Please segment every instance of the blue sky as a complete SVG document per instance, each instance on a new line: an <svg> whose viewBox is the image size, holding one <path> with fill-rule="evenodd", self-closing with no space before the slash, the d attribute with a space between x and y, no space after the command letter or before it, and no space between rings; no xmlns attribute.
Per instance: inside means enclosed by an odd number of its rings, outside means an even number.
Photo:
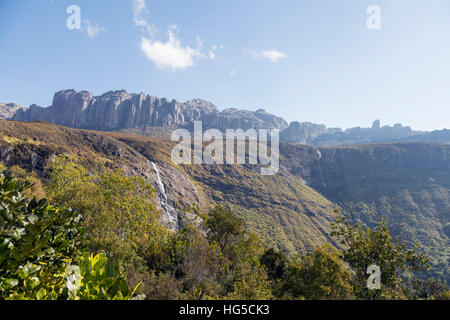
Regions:
<svg viewBox="0 0 450 320"><path fill-rule="evenodd" d="M27 106L33 103L43 106L50 106L54 91L72 88L100 94L110 90L122 89L185 101L197 97L211 101L221 109L232 107L253 110L263 108L290 121L310 121L336 127L370 126L373 120L380 119L382 124L402 123L421 130L450 128L450 2L446 0L318 0L312 1L300 0L97 0L0 0L0 102L15 102ZM66 8L76 4L81 10L82 30L68 30ZM369 30L365 24L369 16L366 11L369 5L377 5L381 10L381 30Z"/></svg>

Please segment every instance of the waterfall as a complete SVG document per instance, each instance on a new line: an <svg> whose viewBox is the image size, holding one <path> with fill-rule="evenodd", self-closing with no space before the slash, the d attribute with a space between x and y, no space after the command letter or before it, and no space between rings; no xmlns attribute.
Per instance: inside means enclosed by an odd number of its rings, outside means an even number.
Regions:
<svg viewBox="0 0 450 320"><path fill-rule="evenodd" d="M326 191L327 187L325 180L325 178L321 161L322 155L319 149L316 149L318 157L319 175L320 180L322 184L323 190L324 195L326 195Z"/></svg>
<svg viewBox="0 0 450 320"><path fill-rule="evenodd" d="M155 163L151 162L154 170L156 174L160 197L159 195L161 206L165 214L165 217L171 228L175 228L177 226L178 222L178 216L175 210L169 203L168 195L167 194L158 169Z"/></svg>
<svg viewBox="0 0 450 320"><path fill-rule="evenodd" d="M317 154L319 161L322 157L322 155L319 149L316 149Z"/></svg>
<svg viewBox="0 0 450 320"><path fill-rule="evenodd" d="M157 177L157 181L159 186L160 193L161 193L165 201L166 203L168 199L166 192L165 193L165 188L160 176L159 171L155 163L153 162L152 161L152 165Z"/></svg>

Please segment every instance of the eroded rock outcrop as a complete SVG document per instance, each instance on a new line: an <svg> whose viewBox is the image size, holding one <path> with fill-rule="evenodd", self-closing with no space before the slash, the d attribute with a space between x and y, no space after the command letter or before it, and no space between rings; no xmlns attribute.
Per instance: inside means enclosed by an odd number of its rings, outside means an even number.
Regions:
<svg viewBox="0 0 450 320"><path fill-rule="evenodd" d="M147 126L164 127L177 127L190 126L196 120L202 120L204 127L217 128L223 130L237 128L245 129L276 128L282 130L287 127L286 121L281 118L261 110L254 112L230 108L220 112L216 106L206 100L196 99L182 103L172 100L147 95L143 93L137 94L130 94L123 90L108 92L100 96L94 96L89 92L84 91L78 92L74 90L64 90L56 93L51 106L44 108L33 105L28 109L17 112L11 119L18 121L35 121L42 120L61 125L77 128L103 130L107 131Z"/></svg>
<svg viewBox="0 0 450 320"><path fill-rule="evenodd" d="M414 131L410 127L399 124L392 126L382 126L378 119L368 128L356 127L343 130L339 128L328 128L322 124L294 121L289 124L282 118L269 113L262 109L252 111L230 108L220 111L213 103L200 99L195 99L184 102L151 96L143 93L135 94L128 93L124 90L110 91L97 97L88 91L63 90L56 93L51 106L44 108L32 104L27 110L15 104L0 104L0 118L10 119L18 121L45 121L74 128L107 131L121 131L145 135L169 138L172 129L182 127L192 130L194 121L202 121L203 129L215 128L224 132L228 129L280 129L280 141L312 145L318 147L337 145L342 145L386 142L429 142L450 143L450 135L448 130L430 132Z"/></svg>
<svg viewBox="0 0 450 320"><path fill-rule="evenodd" d="M14 103L4 103L0 102L0 119L8 119L14 116L15 112L16 114L18 110L24 110L26 109L22 106Z"/></svg>

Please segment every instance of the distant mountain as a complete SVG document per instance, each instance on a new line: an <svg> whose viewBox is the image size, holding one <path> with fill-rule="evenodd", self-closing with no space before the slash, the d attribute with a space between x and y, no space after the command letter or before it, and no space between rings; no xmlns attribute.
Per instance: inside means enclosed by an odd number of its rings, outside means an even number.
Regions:
<svg viewBox="0 0 450 320"><path fill-rule="evenodd" d="M220 112L216 106L204 100L196 99L182 103L172 100L150 96L143 93L137 94L130 94L123 90L119 91L111 91L99 96L94 96L89 92L84 91L78 92L74 90L65 90L56 93L51 106L44 108L34 105L27 110L19 110L11 119L19 121L31 121L42 120L57 124L75 128L111 131L149 126L164 127L177 127L190 126L196 120L202 120L205 128L216 128L220 129L239 128L245 129L254 128L272 128L285 129L288 125L284 119L267 113L262 109L255 112L240 110L230 108Z"/></svg>
<svg viewBox="0 0 450 320"><path fill-rule="evenodd" d="M446 143L450 143L450 130L446 129L442 129L444 130L437 130L429 132L426 132L418 135L414 135L401 138L403 139L398 139L398 141L400 140L404 142L429 142ZM395 140L394 138L394 142L396 142Z"/></svg>
<svg viewBox="0 0 450 320"><path fill-rule="evenodd" d="M428 132L414 131L409 127L398 124L391 126L381 126L378 120L374 122L371 128L365 128L357 127L344 130L337 128L328 128L324 125L307 122L300 122L294 121L289 124L282 118L266 112L262 109L255 111L239 110L235 108L230 108L220 111L213 103L200 99L195 99L185 102L150 96L144 93L136 94L131 94L123 90L108 92L99 96L94 96L88 91L63 90L56 93L51 106L44 108L32 104L27 110L15 104L0 104L0 118L21 121L45 121L74 128L108 131L119 131L161 137L170 135L171 129L182 127L191 129L195 120L202 120L204 128L216 128L224 131L228 129L267 129L272 128L279 129L281 133L280 137L281 141L318 146L324 146L386 142L431 142L450 143L450 137L447 129L442 132Z"/></svg>
<svg viewBox="0 0 450 320"><path fill-rule="evenodd" d="M386 126L380 127L380 123L378 119L374 123L371 128L365 128L357 127L348 129L344 131L339 130L331 130L319 136L311 141L311 144L318 146L346 145L355 144L360 144L384 142L402 142L407 140L412 141L418 141L415 139L409 139L413 137L419 137L427 133L413 130L409 127L406 127L401 124L396 124L393 126Z"/></svg>
<svg viewBox="0 0 450 320"><path fill-rule="evenodd" d="M18 110L26 110L25 108L17 104L13 103L4 103L0 102L0 118L3 119L7 119L13 117L15 113L16 114Z"/></svg>

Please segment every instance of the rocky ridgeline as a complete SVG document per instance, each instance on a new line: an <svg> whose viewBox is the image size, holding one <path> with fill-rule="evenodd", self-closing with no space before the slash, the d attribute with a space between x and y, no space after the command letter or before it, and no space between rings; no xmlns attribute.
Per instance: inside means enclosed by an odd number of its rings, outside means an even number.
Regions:
<svg viewBox="0 0 450 320"><path fill-rule="evenodd" d="M51 106L44 108L32 104L28 110L15 104L0 104L0 118L22 121L44 121L74 128L108 131L128 131L149 135L156 134L148 128L176 128L183 127L191 129L194 121L199 120L203 122L203 129L216 128L224 131L228 129L280 129L280 141L317 146L370 143L377 142L433 142L450 143L450 130L428 132L413 131L410 127L405 127L400 124L381 127L379 120L375 121L371 128L352 128L344 131L338 128L328 128L324 125L307 122L300 122L294 121L289 124L282 118L266 112L262 109L255 111L239 110L232 107L221 111L212 103L201 99L195 99L183 103L165 98L159 98L142 93L138 94L131 94L123 90L108 92L100 96L96 96L86 91L64 90L56 93Z"/></svg>
<svg viewBox="0 0 450 320"><path fill-rule="evenodd" d="M217 128L223 130L231 128L241 128L245 129L254 128L277 128L283 131L287 126L286 121L279 117L266 113L263 109L255 112L229 109L220 112L216 106L209 102L200 99L196 99L183 103L172 100L147 95L143 93L137 94L130 94L123 90L108 92L100 96L94 96L89 92L84 91L78 92L74 90L65 90L56 93L51 106L44 108L34 105L27 110L17 112L11 119L18 121L33 121L42 120L61 125L77 128L103 130L108 131L148 126L163 127L177 127L190 126L196 120L202 120L204 127Z"/></svg>
<svg viewBox="0 0 450 320"><path fill-rule="evenodd" d="M7 119L13 117L15 113L16 114L18 110L25 110L25 108L17 104L13 103L7 103L9 104L1 103L0 101L0 118L5 119Z"/></svg>

